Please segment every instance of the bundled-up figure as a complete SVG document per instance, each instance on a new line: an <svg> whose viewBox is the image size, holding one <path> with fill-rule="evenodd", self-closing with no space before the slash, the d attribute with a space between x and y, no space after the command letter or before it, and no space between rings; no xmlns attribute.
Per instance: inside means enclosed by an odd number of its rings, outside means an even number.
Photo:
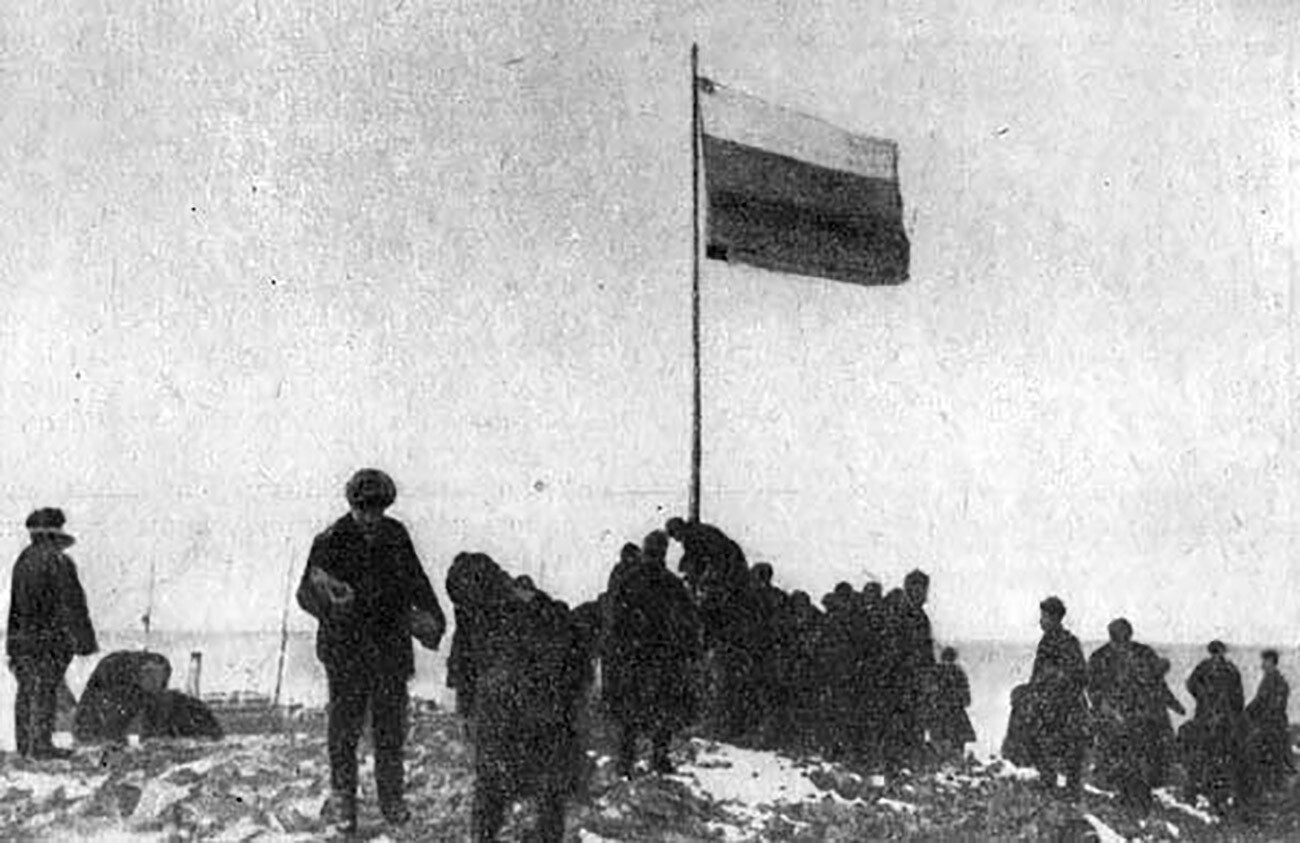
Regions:
<svg viewBox="0 0 1300 843"><path fill-rule="evenodd" d="M1281 786L1287 776L1295 772L1288 720L1289 685L1278 669L1279 656L1276 650L1269 649L1261 652L1261 664L1263 675L1256 694L1245 710L1247 725L1247 757L1252 791L1256 794L1275 790Z"/></svg>
<svg viewBox="0 0 1300 843"><path fill-rule="evenodd" d="M818 655L820 682L824 686L819 741L831 759L842 759L856 747L856 729L862 704L856 685L861 648L861 619L857 611L856 595L848 582L839 582L831 593L824 595L822 602L825 611Z"/></svg>
<svg viewBox="0 0 1300 843"><path fill-rule="evenodd" d="M472 815L474 841L495 841L504 821L505 809L515 800L532 797L539 801L537 838L545 843L559 843L564 837L564 802L577 786L579 743L574 725L591 655L581 648L582 633L575 627L568 608L535 588L514 582L482 554L461 554L452 568L457 575L471 571L471 582L453 582L449 572L448 589L454 600L471 602L477 609L476 619L463 646L471 666L474 685L471 713L476 781Z"/></svg>
<svg viewBox="0 0 1300 843"><path fill-rule="evenodd" d="M57 749L52 742L59 692L73 655L88 656L98 651L95 633L88 613L86 597L78 577L76 565L65 552L75 540L62 530L67 520L61 509L45 508L34 511L26 520L31 542L14 563L6 644L9 663L18 685L15 703L15 739L20 755L41 759L69 757L69 751Z"/></svg>
<svg viewBox="0 0 1300 843"><path fill-rule="evenodd" d="M665 524L668 535L682 544L683 552L678 568L696 593L708 656L710 692L707 709L711 724L722 739L735 740L744 736L753 724L756 709L753 693L753 668L758 659L752 634L758 613L750 586L748 564L739 545L714 525L674 518Z"/></svg>
<svg viewBox="0 0 1300 843"><path fill-rule="evenodd" d="M1179 730L1179 741L1189 776L1189 800L1194 802L1197 796L1205 795L1217 811L1224 811L1232 800L1239 800L1243 792L1243 725L1244 693L1239 670L1226 656L1227 646L1217 639L1208 645L1209 657L1198 664L1187 680L1187 689L1197 704L1192 718Z"/></svg>
<svg viewBox="0 0 1300 843"><path fill-rule="evenodd" d="M924 608L928 595L930 581L928 575L918 569L905 576L903 588L891 591L884 603L885 633L882 691L886 707L883 749L886 768L891 773L917 762L924 748L924 691L935 663L931 625Z"/></svg>
<svg viewBox="0 0 1300 843"><path fill-rule="evenodd" d="M778 625L788 598L782 590L772 584L773 568L769 563L758 563L751 568L751 591L753 607L753 621L750 637L749 648L752 655L752 671L750 675L751 696L755 704L754 720L764 741L771 741L778 733L778 723L787 703L777 674Z"/></svg>
<svg viewBox="0 0 1300 843"><path fill-rule="evenodd" d="M940 759L947 762L959 761L963 757L965 745L975 740L976 736L966 710L972 702L968 677L957 661L958 653L953 647L944 647L941 656L941 662L934 671L931 683L929 727L930 739Z"/></svg>
<svg viewBox="0 0 1300 843"><path fill-rule="evenodd" d="M395 484L384 472L365 468L350 479L345 490L351 511L315 538L296 596L301 607L319 621L316 652L326 671L329 693L328 735L332 796L326 807L326 818L348 830L356 828L358 775L357 750L366 715L370 711L375 758L375 777L381 809L387 822L399 826L410 818L404 799L404 748L408 702L408 682L414 674L413 635L427 648L436 650L445 628L445 618L404 525L383 514L396 498Z"/></svg>
<svg viewBox="0 0 1300 843"><path fill-rule="evenodd" d="M657 532L648 535L638 559L631 566L618 568L611 574L607 595L609 611L605 642L605 698L609 712L620 730L618 772L626 777L633 774L638 737L648 737L652 745L651 766L656 772L671 773L669 747L672 734L690 722L696 708L691 669L700 652L700 622L685 585L666 568L667 535Z"/></svg>
<svg viewBox="0 0 1300 843"><path fill-rule="evenodd" d="M116 651L106 655L99 661L87 682L78 705L74 721L74 735L78 741L90 743L101 741L120 743L126 740L128 727L139 717L156 723L159 714L154 709L160 696L166 690L172 671L167 657L157 653L130 651ZM142 724L142 732L152 731Z"/></svg>
<svg viewBox="0 0 1300 843"><path fill-rule="evenodd" d="M785 705L780 722L784 734L790 735L796 743L804 744L815 737L821 710L821 691L817 661L822 624L821 614L805 591L796 591L791 594L777 622L778 632L776 646L777 673Z"/></svg>
<svg viewBox="0 0 1300 843"><path fill-rule="evenodd" d="M1065 794L1072 799L1081 795L1083 766L1088 736L1088 705L1084 694L1087 681L1087 667L1078 639L1062 625L1067 609L1058 597L1049 597L1040 603L1040 626L1043 632L1037 651L1029 683L1013 689L1011 718L1003 747L1003 756L1014 763L1037 767L1047 788L1056 791L1059 773L1065 776Z"/></svg>
<svg viewBox="0 0 1300 843"><path fill-rule="evenodd" d="M1168 721L1166 697L1160 690L1165 688L1158 657L1150 647L1132 640L1132 627L1126 619L1118 618L1108 626L1109 642L1094 652L1088 661L1088 696L1091 703L1098 756L1097 769L1118 791L1123 804L1143 811L1150 807L1152 788L1158 784L1163 771L1162 725Z"/></svg>

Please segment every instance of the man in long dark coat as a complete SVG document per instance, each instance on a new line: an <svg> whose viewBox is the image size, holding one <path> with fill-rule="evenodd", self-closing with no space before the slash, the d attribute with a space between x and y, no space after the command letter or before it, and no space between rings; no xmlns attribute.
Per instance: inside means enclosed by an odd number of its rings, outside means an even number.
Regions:
<svg viewBox="0 0 1300 843"><path fill-rule="evenodd" d="M941 663L936 667L931 684L931 697L928 708L930 737L940 760L947 762L960 761L964 754L966 744L974 741L976 736L966 710L972 704L969 680L965 672L957 662L958 653L953 647L945 647L941 654Z"/></svg>
<svg viewBox="0 0 1300 843"><path fill-rule="evenodd" d="M822 714L822 691L818 658L823 617L806 592L797 590L791 594L778 627L783 631L778 644L778 674L787 703L786 720L788 731L796 743L805 744L816 736Z"/></svg>
<svg viewBox="0 0 1300 843"><path fill-rule="evenodd" d="M667 543L662 533L648 535L641 558L633 567L611 574L608 592L610 622L605 637L605 694L609 710L620 731L618 771L627 777L633 773L638 736L648 736L652 744L652 768L658 772L670 772L669 743L673 733L688 723L694 712L694 696L691 680L691 665L698 655L700 632L698 615L684 584L667 569L660 548Z"/></svg>
<svg viewBox="0 0 1300 843"><path fill-rule="evenodd" d="M754 720L766 742L773 737L786 704L784 693L777 674L778 625L782 617L787 595L772 583L773 569L769 563L758 563L751 570L751 598L753 602L753 613L749 647L753 665L750 677L750 695L755 704Z"/></svg>
<svg viewBox="0 0 1300 843"><path fill-rule="evenodd" d="M15 703L15 737L19 754L37 759L66 758L71 753L55 748L52 741L59 691L74 654L87 657L99 649L75 563L65 552L75 541L63 529L67 519L62 511L55 508L42 508L32 513L25 522L32 541L17 559L12 574L11 601L6 640L7 656L18 685Z"/></svg>
<svg viewBox="0 0 1300 843"><path fill-rule="evenodd" d="M1088 736L1087 727L1088 705L1084 694L1087 681L1087 667L1079 640L1062 625L1066 609L1060 598L1050 597L1040 603L1040 624L1043 634L1037 649L1029 686L1032 693L1035 726L1033 738L1037 765L1047 787L1056 790L1058 773L1065 777L1065 793L1070 799L1081 796L1083 764Z"/></svg>
<svg viewBox="0 0 1300 843"><path fill-rule="evenodd" d="M928 575L915 569L905 577L903 588L890 592L884 602L885 634L882 690L884 698L886 722L882 745L887 772L896 773L900 768L917 764L924 747L924 690L936 663L931 625L924 608L928 595L930 581Z"/></svg>
<svg viewBox="0 0 1300 843"><path fill-rule="evenodd" d="M1096 650L1088 661L1088 694L1096 724L1099 771L1117 788L1124 803L1135 810L1148 810L1151 803L1151 789L1157 784L1162 765L1162 721L1167 722L1166 700L1160 690L1163 685L1158 656L1149 646L1133 641L1131 623L1120 617L1108 626L1109 642Z"/></svg>
<svg viewBox="0 0 1300 843"><path fill-rule="evenodd" d="M1197 703L1192 720L1182 726L1179 736L1188 767L1190 797L1194 800L1197 795L1206 795L1217 811L1226 810L1231 799L1240 799L1243 792L1243 727L1244 693L1239 669L1226 657L1227 646L1217 639L1208 645L1209 657L1198 664L1187 680L1187 689Z"/></svg>
<svg viewBox="0 0 1300 843"><path fill-rule="evenodd" d="M348 483L345 492L351 511L315 538L296 597L301 607L319 621L316 652L326 671L329 691L328 739L332 794L326 817L348 830L356 827L357 746L369 709L375 752L375 777L381 809L387 821L398 826L410 818L404 802L404 749L409 682L415 671L411 636L416 635L426 648L436 649L445 629L445 618L404 525L383 514L396 498L396 488L389 476L375 469L362 469Z"/></svg>
<svg viewBox="0 0 1300 843"><path fill-rule="evenodd" d="M512 587L509 575L485 554L460 553L454 559L445 580L447 594L452 603L455 617L455 627L447 663L447 686L456 692L456 712L470 719L474 712L474 696L477 685L477 677L483 657L480 652L485 615Z"/></svg>
<svg viewBox="0 0 1300 843"><path fill-rule="evenodd" d="M837 760L846 756L854 746L854 728L860 704L855 686L860 646L856 596L849 582L840 582L822 600L824 611L817 658L821 684L825 690L822 700L819 740L829 757Z"/></svg>
<svg viewBox="0 0 1300 843"><path fill-rule="evenodd" d="M1261 653L1262 678L1254 698L1246 707L1245 714L1248 726L1247 755L1253 792L1260 793L1274 790L1281 786L1287 775L1295 773L1288 720L1289 685L1278 669L1279 656L1276 650L1269 649Z"/></svg>

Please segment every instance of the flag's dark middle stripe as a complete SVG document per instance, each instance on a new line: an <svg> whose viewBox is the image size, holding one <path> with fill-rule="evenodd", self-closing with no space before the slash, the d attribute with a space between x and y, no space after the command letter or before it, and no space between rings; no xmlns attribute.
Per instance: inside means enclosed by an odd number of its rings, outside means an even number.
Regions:
<svg viewBox="0 0 1300 843"><path fill-rule="evenodd" d="M789 157L705 135L704 139L705 177L708 200L708 256L770 269L865 284L896 284L907 280L910 249L901 219L901 198L896 182L822 167Z"/></svg>

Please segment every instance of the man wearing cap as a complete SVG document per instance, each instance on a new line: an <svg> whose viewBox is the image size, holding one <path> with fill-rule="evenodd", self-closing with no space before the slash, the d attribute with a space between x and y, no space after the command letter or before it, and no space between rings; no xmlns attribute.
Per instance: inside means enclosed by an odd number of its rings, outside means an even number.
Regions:
<svg viewBox="0 0 1300 843"><path fill-rule="evenodd" d="M1067 608L1059 598L1052 596L1040 602L1040 627L1043 633L1037 650L1029 685L1032 692L1038 767L1046 785L1052 792L1056 790L1058 773L1065 776L1065 796L1075 799L1081 795L1083 762L1087 741L1087 703L1084 693L1087 682L1087 667L1079 640L1062 625Z"/></svg>
<svg viewBox="0 0 1300 843"><path fill-rule="evenodd" d="M404 525L383 514L397 497L391 477L375 469L362 469L345 486L351 512L315 538L297 595L300 606L318 620L317 655L326 669L329 692L328 742L333 796L327 806L327 818L348 830L356 829L357 747L368 708L371 714L377 790L385 820L397 826L410 819L404 800L403 750L408 699L407 683L414 674L412 636L428 649L436 649L445 629L445 618Z"/></svg>
<svg viewBox="0 0 1300 843"><path fill-rule="evenodd" d="M15 704L15 737L19 754L37 759L66 758L71 753L54 748L52 741L58 691L73 655L92 655L99 648L75 564L64 552L75 540L62 530L66 520L62 510L44 507L33 512L25 521L32 541L15 562L12 578L11 603L6 643L7 655L18 686Z"/></svg>

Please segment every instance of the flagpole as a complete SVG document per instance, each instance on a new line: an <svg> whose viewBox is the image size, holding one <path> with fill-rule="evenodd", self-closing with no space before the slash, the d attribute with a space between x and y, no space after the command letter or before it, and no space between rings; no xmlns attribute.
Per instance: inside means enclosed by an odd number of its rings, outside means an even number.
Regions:
<svg viewBox="0 0 1300 843"><path fill-rule="evenodd" d="M691 49L691 77L692 114L691 121L693 265L692 270L692 318L693 386L691 474L689 503L689 520L697 523L700 519L700 497L702 450L701 424L702 420L700 338L701 330L700 307L700 274L701 268L699 173L700 151L700 110L698 90L698 44L693 43Z"/></svg>

